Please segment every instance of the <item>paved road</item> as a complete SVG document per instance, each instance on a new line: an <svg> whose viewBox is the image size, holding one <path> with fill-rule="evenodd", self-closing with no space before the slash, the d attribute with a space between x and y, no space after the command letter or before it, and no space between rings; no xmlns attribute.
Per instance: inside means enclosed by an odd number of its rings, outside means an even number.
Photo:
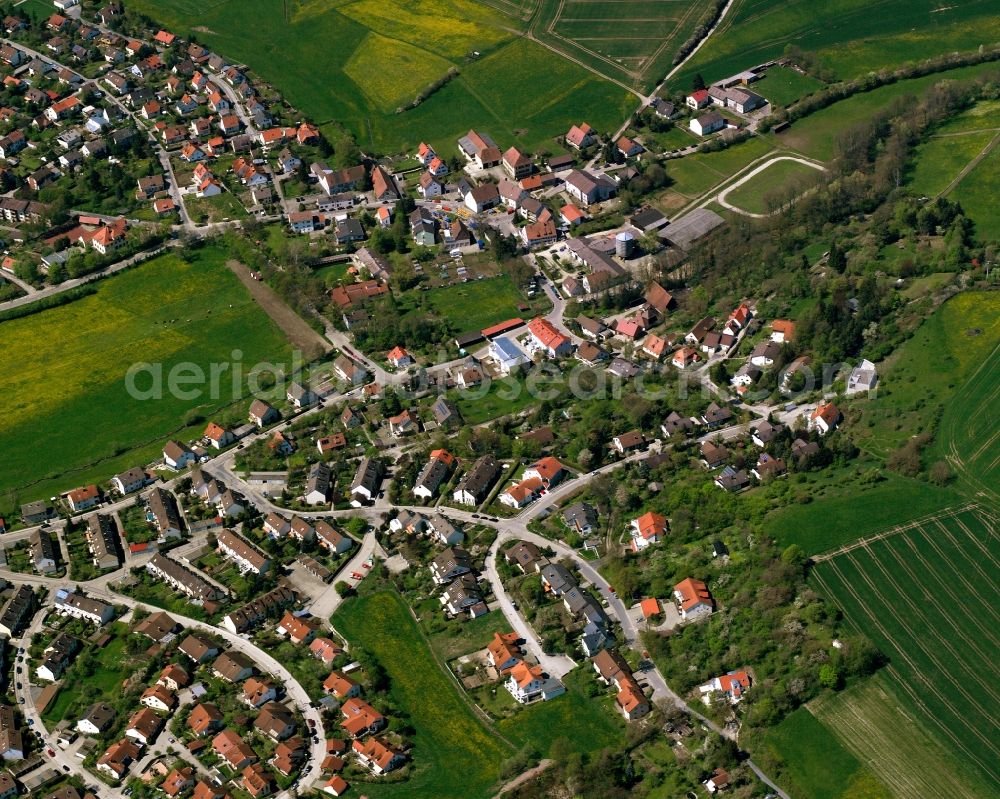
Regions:
<svg viewBox="0 0 1000 799"><path fill-rule="evenodd" d="M154 250L138 253L120 262L116 263L83 277L70 279L58 284L46 287L40 290L34 288L30 294L0 303L0 311L7 310L48 298L85 284L114 274L128 268L137 262L149 259L164 252L168 246L177 246L173 243L158 247Z"/></svg>
<svg viewBox="0 0 1000 799"><path fill-rule="evenodd" d="M496 563L501 544L522 537L518 535L508 535L501 531L486 555L485 571L500 609L510 626L525 643L526 647L536 660L549 675L561 680L564 676L578 664L569 656L560 654L550 655L543 651L541 641L531 626L515 608L500 579Z"/></svg>
<svg viewBox="0 0 1000 799"><path fill-rule="evenodd" d="M224 629L171 611L170 616L188 630L200 630L211 633L225 640L228 646L244 654L256 663L261 670L270 674L285 687L287 697L297 705L307 722L312 719L317 742L311 744L311 758L307 767L303 771L299 781L305 786L309 786L321 776L321 764L326 754L325 745L325 732L320 714L311 704L309 696L287 668L267 652L259 648L254 643ZM144 604L129 597L112 591L109 586L110 582L121 575L120 570L95 580L83 582L75 581L89 595L112 604L123 605L131 609ZM73 581L22 574L0 568L0 576L14 584L42 585L50 589L64 586ZM277 794L280 799L292 799L288 791ZM39 718L33 725L45 729ZM39 624L44 613L39 613L35 624Z"/></svg>
<svg viewBox="0 0 1000 799"><path fill-rule="evenodd" d="M625 645L641 654L643 649L639 633L624 604L591 562L581 558L578 552L559 541L546 538L527 529L527 524L545 510L554 508L563 493L568 494L580 487L586 479L598 472L593 472L564 485L565 492L558 489L545 496L517 517L503 522L500 531L487 556L487 575L498 599L507 596L495 568L495 560L502 545L517 540L526 540L540 547L553 548L560 557L571 559L584 578L596 588L621 626ZM715 734L735 740L735 733L720 727L686 702L683 698L671 689L656 666L651 661L643 660L650 665L636 676L648 686L652 700L671 703L687 712ZM783 799L790 799L752 760L747 760L748 766ZM520 616L500 600L500 605L509 623L523 636L517 625ZM602 468L601 472L611 471L629 462L645 457L649 454L644 452ZM746 433L747 425L737 425L714 434L739 435Z"/></svg>

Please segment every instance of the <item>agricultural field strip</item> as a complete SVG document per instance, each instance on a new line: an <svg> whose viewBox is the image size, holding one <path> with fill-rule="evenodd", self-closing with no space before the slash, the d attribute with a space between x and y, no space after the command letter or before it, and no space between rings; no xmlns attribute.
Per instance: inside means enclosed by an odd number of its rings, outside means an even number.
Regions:
<svg viewBox="0 0 1000 799"><path fill-rule="evenodd" d="M914 558L927 571L928 576L922 579L916 574L908 563L905 553L900 554L897 550L900 541L909 542L907 537L901 538L898 537L884 541L883 546L884 550L891 554L895 563L912 581L928 606L933 607L937 604L935 594L928 590L927 583L934 579L944 590L942 597L949 593L948 587L944 585L938 571L942 566L947 567L951 565L945 560L935 568L914 549ZM983 660L988 662L993 658L981 648L980 640L972 637L959 626L955 616L946 613L947 626L976 654ZM901 592L903 601L913 615L926 621L929 629L938 630L942 628L932 625L926 614L914 600ZM894 577L878 557L872 556L872 561L884 576L888 584L892 584ZM1000 643L987 627L977 629L977 634L992 643L994 648L1000 649ZM959 655L947 638L935 633L933 637L939 640L944 648L958 660ZM927 531L922 528L918 528L921 533L927 536ZM845 556L850 559L856 557L853 553ZM985 599L979 591L980 599ZM988 602L983 601L984 606L988 606ZM996 612L991 613L996 618Z"/></svg>
<svg viewBox="0 0 1000 799"><path fill-rule="evenodd" d="M941 652L917 635L913 624L903 620L904 616L897 616L896 621L910 636L918 651L924 654L930 662L940 670L950 684L972 705L977 701L962 680L955 676L956 668L966 671L975 679L975 673L962 662L959 654L948 640L940 633L938 628L898 585L898 579L887 570L876 555L869 549L866 554L870 557L870 562L884 575L885 583L882 587L876 583L857 559L856 552L849 553L844 556L858 571L862 580L874 597L886 608L892 607L887 597L901 601L907 611L924 625L923 630L930 634L930 639L951 655L955 662L949 666ZM986 681L984 691L1000 704L1000 693ZM990 748L1000 757L1000 746L996 746L983 738ZM986 660L986 655L977 649L975 653ZM890 641L901 650L898 644L890 636ZM952 623L951 628L957 632L957 628ZM835 562L831 567L837 569Z"/></svg>
<svg viewBox="0 0 1000 799"><path fill-rule="evenodd" d="M921 796L926 786L919 780L914 780L914 775L919 774L919 770L891 763L880 762L879 778L885 782L901 796ZM864 732L866 739L873 742L879 740L878 731L871 722L858 712L856 708L847 703L843 703L851 718L851 726L856 730Z"/></svg>
<svg viewBox="0 0 1000 799"><path fill-rule="evenodd" d="M978 539L974 538L973 535L961 520L955 519L956 523L969 535L980 550L994 566L1000 567L1000 563L989 552ZM985 517L977 516L983 525L989 532L991 536L995 536L995 530L987 521ZM938 523L938 525L951 542L958 546L958 543L947 529ZM987 577L978 564L973 561L976 569L982 577L990 583L990 578Z"/></svg>
<svg viewBox="0 0 1000 799"><path fill-rule="evenodd" d="M980 384L984 381L993 388L982 401L969 409L969 413L960 414L953 412L948 418L948 429L942 432L943 438L949 442L949 450L948 459L959 474L979 491L1000 506L1000 494L979 476L979 471L971 468L959 451L957 443L960 435L966 440L974 434L980 424L992 423L996 425L995 417L988 412L1000 394L1000 382L996 378L996 372L1000 370L1000 342L988 356L987 356L961 389L960 397L978 396ZM963 427L959 430L959 418ZM996 459L991 466L997 463Z"/></svg>
<svg viewBox="0 0 1000 799"><path fill-rule="evenodd" d="M894 711L902 714L904 710L884 694L878 698L887 700L866 708L863 714L853 700L841 695L822 702L810 703L807 707L823 723L835 732L843 745L871 769L898 797L948 795L956 799L977 799L982 795L959 780L947 769L915 769L910 762L895 756L898 739L885 734L887 730L875 723ZM890 718L886 726L895 726L896 718ZM916 720L907 718L911 724Z"/></svg>
<svg viewBox="0 0 1000 799"><path fill-rule="evenodd" d="M944 700L939 691L930 683L905 652L899 648L894 639L880 622L872 613L868 606L858 594L837 566L831 562L830 566L835 573L838 580L846 592L850 594L859 608L871 621L875 627L885 638L890 645L897 649L902 660L908 664L914 671L914 678L926 685L930 693L943 703L946 708L953 707ZM958 740L950 728L940 722L936 714L930 713L927 707L910 685L894 667L890 666L888 670L896 676L899 686L910 695L915 704L921 707L937 727L962 751L982 767L992 776L992 772L979 759L975 757L963 743ZM885 600L850 554L848 558L854 568L866 582L880 600ZM975 729L967 724L962 725L975 736L985 743L987 748L996 751L994 746ZM816 571L815 576L822 587L832 596L836 596L825 579ZM994 533L992 526L986 523L977 513L976 517L993 536ZM972 541L979 545L978 540L965 525L958 523L962 528L967 531ZM960 689L961 693L975 706L970 697ZM901 556L891 551L894 557L899 560ZM929 538L925 530L921 529L925 538ZM899 586L893 583L893 587L899 592ZM945 669L945 673L950 679L950 672ZM956 713L956 718L963 719L964 717ZM922 653L927 654L926 650L921 646ZM974 684L979 684L981 680L976 679ZM985 663L991 663L992 659L987 659Z"/></svg>
<svg viewBox="0 0 1000 799"><path fill-rule="evenodd" d="M815 564L831 560L838 556L860 548L866 548L871 544L897 534L910 530L946 517L951 518L961 513L976 509L977 505L973 502L955 508L947 509L916 519L904 524L895 526L869 537L859 539L852 543L826 553L811 557Z"/></svg>
<svg viewBox="0 0 1000 799"><path fill-rule="evenodd" d="M964 744L955 734L950 726L941 722L927 706L921 696L904 676L891 664L886 670L892 677L894 682L907 694L915 706L921 709L925 717L931 721L944 737L951 741L954 746L987 773L996 778L989 766ZM834 565L838 579L857 605L870 619L874 627L891 641L883 626L867 607L864 601L842 577ZM926 688L928 693L933 694L946 708L950 706L933 684L927 680L901 650L899 655L914 671L914 675ZM828 596L837 597L836 593L818 572L814 572L814 577ZM860 626L852 622L856 629L864 635L864 631ZM981 737L977 732L973 731L977 737Z"/></svg>
<svg viewBox="0 0 1000 799"><path fill-rule="evenodd" d="M977 561L969 557L965 550L958 550L961 556L983 581L984 586L992 587L991 578L985 574ZM961 571L953 567L956 579L972 596L980 593L979 589L971 584ZM940 558L942 563L946 561L948 557L939 546L932 535L925 540ZM903 539L914 555L925 566L926 562L914 543L910 538L904 537ZM958 543L941 523L935 522L943 536L945 537L958 548ZM1000 614L990 605L983 606L996 621L1000 622ZM988 631L982 631L999 646L996 639L989 635Z"/></svg>
<svg viewBox="0 0 1000 799"><path fill-rule="evenodd" d="M546 29L547 34L569 46L575 46L589 55L625 73L638 80L643 76L644 69L626 69L612 58L579 43L583 41L600 40L604 38L612 39L616 37L590 37L581 40L574 37L566 37L556 30L556 26L563 22L584 21L564 16L567 0L560 0L556 13ZM651 53L644 56L644 60L640 62L642 67L655 62L667 47L673 43L675 33L685 25L692 13L701 8L701 4L697 2L690 2L686 12L676 19L676 24L670 35L663 37L662 44ZM614 22L628 22L631 18L617 18ZM619 0L627 5L634 4L629 0ZM575 4L581 0L569 0ZM685 2L685 0L671 0L675 2ZM605 0L590 0L599 3Z"/></svg>

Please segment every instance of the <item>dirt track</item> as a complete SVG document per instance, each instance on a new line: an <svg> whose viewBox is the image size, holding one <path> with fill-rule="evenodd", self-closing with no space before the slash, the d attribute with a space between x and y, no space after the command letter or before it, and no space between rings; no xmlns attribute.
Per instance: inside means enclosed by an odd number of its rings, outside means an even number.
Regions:
<svg viewBox="0 0 1000 799"><path fill-rule="evenodd" d="M238 261L228 260L226 264L247 288L251 295L283 332L294 347L302 351L306 358L312 360L330 349L329 343L313 329L274 292L267 284L252 278L247 267Z"/></svg>

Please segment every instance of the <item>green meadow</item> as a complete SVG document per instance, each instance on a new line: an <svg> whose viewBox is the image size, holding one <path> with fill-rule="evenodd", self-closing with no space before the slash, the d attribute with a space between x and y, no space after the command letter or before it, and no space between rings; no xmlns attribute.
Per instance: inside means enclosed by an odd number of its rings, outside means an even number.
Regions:
<svg viewBox="0 0 1000 799"><path fill-rule="evenodd" d="M6 454L0 463L1 504L5 512L18 503L50 495L83 483L106 480L124 468L148 462L159 453L166 437L201 432L204 422L184 429L190 413L205 416L233 401L232 380L227 376L221 381L222 395L217 399L165 396L158 400L133 400L126 388L125 376L131 364L145 362L161 365L164 378L177 363L190 363L206 370L212 362L231 362L234 349L242 352L242 363L251 364L261 360L289 362L291 351L283 335L224 264L227 256L222 249L206 248L186 255L166 254L99 284L96 293L65 305L2 323L6 362L18 367L0 372L0 390L8 400L0 427L0 444ZM141 388L151 385L147 377L136 381Z"/></svg>
<svg viewBox="0 0 1000 799"><path fill-rule="evenodd" d="M699 73L710 83L782 55L788 43L815 55L839 79L848 79L876 70L959 50L972 50L1000 39L1000 16L991 0L973 0L947 4L929 0L829 0L819 3L809 0L737 0L711 38L670 82L672 87L688 90L694 75Z"/></svg>
<svg viewBox="0 0 1000 799"><path fill-rule="evenodd" d="M557 140L575 123L585 120L599 130L614 129L634 107L635 99L622 89L518 34L522 23L472 0L422 0L415 2L360 0L330 3L319 0L290 0L282 4L267 0L226 0L205 6L190 0L137 0L131 5L177 33L194 36L204 45L244 64L279 90L290 103L330 133L339 124L353 133L362 149L389 152L413 150L423 139L432 142L439 152L454 152L456 139L473 126L490 133L503 148L515 143L529 150L558 147ZM414 109L395 113L454 66L460 74Z"/></svg>

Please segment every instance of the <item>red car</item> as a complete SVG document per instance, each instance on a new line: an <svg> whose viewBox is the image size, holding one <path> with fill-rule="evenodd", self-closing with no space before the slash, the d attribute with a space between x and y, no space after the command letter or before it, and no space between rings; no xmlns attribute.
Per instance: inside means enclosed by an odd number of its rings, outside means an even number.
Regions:
<svg viewBox="0 0 1000 799"><path fill-rule="evenodd" d="M55 753L54 750L50 749L48 749L47 752L49 756L54 758L55 757Z"/></svg>
<svg viewBox="0 0 1000 799"><path fill-rule="evenodd" d="M363 574L356 572L352 572L352 577L357 580L359 580L363 579Z"/></svg>
<svg viewBox="0 0 1000 799"><path fill-rule="evenodd" d="M366 562L361 565L365 569L371 569L372 565L371 563L367 562Z"/></svg>

